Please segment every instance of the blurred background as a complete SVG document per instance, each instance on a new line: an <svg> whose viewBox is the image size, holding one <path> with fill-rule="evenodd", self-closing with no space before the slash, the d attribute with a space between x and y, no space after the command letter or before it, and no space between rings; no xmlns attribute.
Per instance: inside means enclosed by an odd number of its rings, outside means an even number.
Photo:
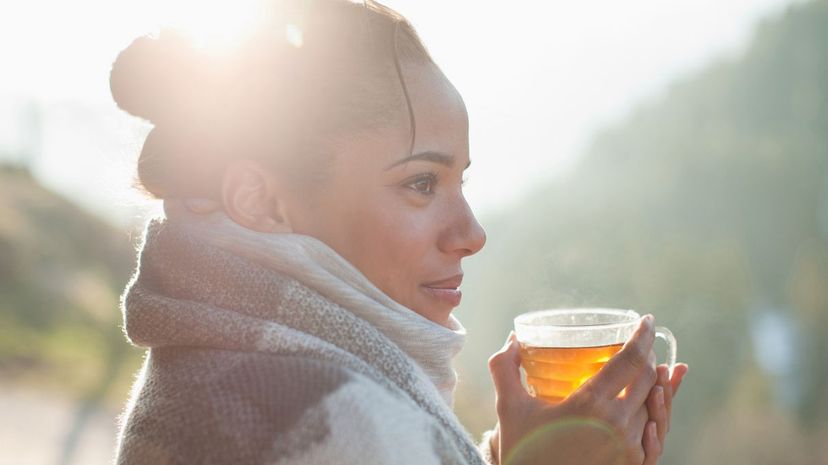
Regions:
<svg viewBox="0 0 828 465"><path fill-rule="evenodd" d="M676 403L664 464L828 464L828 1L759 0L499 2L399 0L386 2L411 19L439 64L465 97L470 112L472 160L467 195L489 237L485 250L465 263L464 302L456 313L468 330L468 342L456 363L460 376L455 410L475 436L495 424L494 395L485 360L503 344L516 314L535 309L571 306L612 306L653 313L679 340L679 358L691 367ZM109 97L108 70L115 57L133 38L163 24L179 24L212 38L244 26L252 11L246 1L144 0L31 0L0 5L0 306L0 465L105 464L112 460L117 419L144 353L125 343L117 302L134 266L135 248L144 221L159 208L131 188L135 162L148 126L118 111Z"/></svg>

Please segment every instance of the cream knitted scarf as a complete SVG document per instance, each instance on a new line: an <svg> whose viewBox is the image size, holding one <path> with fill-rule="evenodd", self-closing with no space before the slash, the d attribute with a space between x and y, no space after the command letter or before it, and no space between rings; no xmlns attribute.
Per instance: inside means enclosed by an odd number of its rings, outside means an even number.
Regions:
<svg viewBox="0 0 828 465"><path fill-rule="evenodd" d="M291 277L370 323L414 360L436 387L448 405L452 406L457 376L451 365L453 359L463 347L467 331L453 315L449 316L448 328L433 322L396 302L381 291L353 266L324 243L312 237L298 234L269 234L257 232L238 225L219 210L208 213L194 213L177 201L167 201L165 205L167 220L181 226L188 233L205 243L253 261L266 268Z"/></svg>
<svg viewBox="0 0 828 465"><path fill-rule="evenodd" d="M146 347L178 345L201 346L284 354L301 354L335 362L366 375L400 395L403 402L412 402L442 423L466 463L482 463L480 453L451 409L457 377L450 363L464 344L465 329L453 315L443 327L392 300L327 245L312 237L295 234L264 234L239 226L220 211L194 213L176 201L165 204L166 220L153 220L147 227L138 272L128 287L123 302L127 335L135 344Z"/></svg>

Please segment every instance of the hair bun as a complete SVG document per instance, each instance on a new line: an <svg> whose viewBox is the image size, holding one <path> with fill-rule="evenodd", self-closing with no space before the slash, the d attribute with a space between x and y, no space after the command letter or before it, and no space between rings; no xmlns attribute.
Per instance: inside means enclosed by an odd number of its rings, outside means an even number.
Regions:
<svg viewBox="0 0 828 465"><path fill-rule="evenodd" d="M182 111L186 111L187 96L193 85L198 80L197 69L199 57L189 38L174 30L163 30L155 36L145 36L137 38L117 56L110 73L110 87L112 95L119 108L135 116L143 118L155 124L171 119L175 119Z"/></svg>

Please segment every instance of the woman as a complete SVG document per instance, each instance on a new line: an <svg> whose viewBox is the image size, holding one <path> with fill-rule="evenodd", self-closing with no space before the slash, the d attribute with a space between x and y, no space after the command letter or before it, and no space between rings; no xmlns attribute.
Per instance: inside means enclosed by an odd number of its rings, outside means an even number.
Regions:
<svg viewBox="0 0 828 465"><path fill-rule="evenodd" d="M154 123L138 162L139 182L147 192L164 200L165 218L149 222L136 273L124 296L125 329L131 342L150 349L124 416L116 459L120 464L409 463L656 463L668 428L671 398L686 368L679 368L671 381L654 363L652 318L645 318L638 333L601 373L565 402L555 406L530 397L520 384L515 338L489 360L497 391L498 424L477 447L451 410L456 377L450 361L463 345L464 329L451 313L461 300L462 259L482 249L486 238L462 194L463 173L469 164L467 116L461 97L433 62L410 25L394 11L375 3L285 0L274 4L263 23L229 50L211 53L171 30L137 40L120 54L110 74L113 95L120 108Z"/></svg>

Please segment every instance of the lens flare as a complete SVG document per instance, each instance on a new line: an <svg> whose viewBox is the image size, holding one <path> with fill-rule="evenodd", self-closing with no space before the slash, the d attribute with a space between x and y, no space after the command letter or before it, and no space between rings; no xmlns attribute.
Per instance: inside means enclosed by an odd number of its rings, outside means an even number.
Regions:
<svg viewBox="0 0 828 465"><path fill-rule="evenodd" d="M622 465L624 461L624 443L616 431L609 425L596 419L581 417L564 417L557 420L544 424L523 437L511 450L503 461L503 465L513 465L527 462L529 458L550 457L561 463L577 463L583 465ZM584 444L590 444L585 450Z"/></svg>
<svg viewBox="0 0 828 465"><path fill-rule="evenodd" d="M263 5L260 0L215 0L211 1L183 0L170 3L167 17L170 25L185 32L191 36L196 46L209 52L221 52L233 49L250 31L254 30L261 17Z"/></svg>

